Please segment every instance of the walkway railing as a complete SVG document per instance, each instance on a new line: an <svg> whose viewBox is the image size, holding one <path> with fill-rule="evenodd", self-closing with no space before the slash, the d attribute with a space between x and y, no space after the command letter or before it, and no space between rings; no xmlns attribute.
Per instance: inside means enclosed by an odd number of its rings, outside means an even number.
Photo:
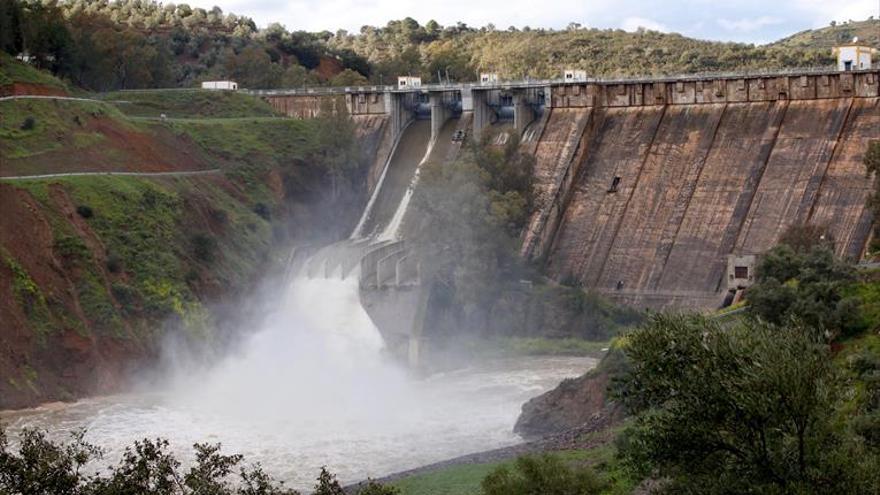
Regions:
<svg viewBox="0 0 880 495"><path fill-rule="evenodd" d="M716 79L736 79L760 77L776 77L810 75L828 75L842 73L836 66L821 66L781 69L705 72L677 74L662 74L637 76L591 77L575 80L567 80L563 78L545 79L523 79L488 83L472 82L448 83L428 83L416 88L401 89L394 85L373 85L334 87L323 86L277 89L240 89L239 92L259 96L286 95L313 95L317 96L383 92L402 93L437 91L453 91L465 89L514 89L543 87L557 85L590 83L603 85L637 83L694 81ZM219 91L199 88L158 88L154 89L137 89L112 91L115 93L122 92L181 91ZM872 68L851 71L848 73L866 73L880 71L880 67L876 63Z"/></svg>
<svg viewBox="0 0 880 495"><path fill-rule="evenodd" d="M241 90L248 93L259 96L284 95L340 95L353 93L396 92L402 93L432 91L450 91L466 89L509 89L532 88L568 84L615 84L665 82L692 81L712 79L736 79L758 77L773 77L833 74L841 72L834 66L823 66L772 70L757 70L691 73L687 74L584 78L576 80L567 80L562 78L550 79L526 79L485 83L476 82L454 83L436 83L424 84L419 87L402 89L392 85L375 85L336 87L312 87L283 89ZM878 70L876 68L851 72L858 73L865 73Z"/></svg>

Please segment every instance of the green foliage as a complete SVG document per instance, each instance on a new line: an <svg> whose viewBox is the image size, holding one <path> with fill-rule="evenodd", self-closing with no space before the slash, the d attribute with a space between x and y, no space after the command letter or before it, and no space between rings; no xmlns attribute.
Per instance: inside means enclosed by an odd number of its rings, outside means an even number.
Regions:
<svg viewBox="0 0 880 495"><path fill-rule="evenodd" d="M98 90L171 86L190 87L205 79L234 79L248 88L297 87L308 84L354 85L369 81L388 84L398 74L418 75L427 81L448 80L473 81L478 70L494 70L506 78L538 78L559 77L559 66L574 66L600 76L684 73L827 65L833 62L829 46L855 34L876 42L876 19L799 33L775 44L761 46L696 40L674 33L662 33L641 29L635 32L607 29L586 29L575 26L565 30L530 29L499 31L490 25L475 29L462 23L446 27L432 21L423 26L411 18L389 21L385 27L364 26L359 33L326 33L290 32L277 23L259 30L250 18L201 8L136 0L107 2L69 1L58 4L12 0L3 19L0 40L3 50L16 55L25 45L35 58L35 64L86 88Z"/></svg>
<svg viewBox="0 0 880 495"><path fill-rule="evenodd" d="M75 235L63 235L55 240L54 245L54 251L69 265L75 265L87 260L90 256L88 248L84 243L81 238Z"/></svg>
<svg viewBox="0 0 880 495"><path fill-rule="evenodd" d="M747 290L747 299L753 314L771 323L782 324L793 319L797 319L811 326L836 335L840 333L851 333L859 329L858 298L845 295L845 290L856 278L851 267L835 259L832 251L820 246L807 253L797 252L787 245L783 244L772 249L764 255L757 269L757 283Z"/></svg>
<svg viewBox="0 0 880 495"><path fill-rule="evenodd" d="M560 76L560 67L578 67L595 76L609 76L687 73L830 65L833 61L827 36L837 37L838 28L829 28L801 33L796 41L760 46L745 44L696 40L674 33L663 33L641 29L635 32L617 30L573 27L562 31L526 28L501 31L490 26L474 28L461 24L445 27L432 22L422 26L412 19L389 21L385 27L366 26L358 33L339 32L326 42L331 47L350 50L367 58L372 66L372 80L377 83L397 74L414 74L434 83L438 78L462 81L473 81L480 70L497 72L504 78L552 78ZM878 20L865 21L858 30L876 38Z"/></svg>
<svg viewBox="0 0 880 495"><path fill-rule="evenodd" d="M371 479L367 481L367 483L360 488L357 493L359 495L400 495L400 490L393 486L381 484Z"/></svg>
<svg viewBox="0 0 880 495"><path fill-rule="evenodd" d="M13 293L25 314L39 332L46 333L52 329L51 313L44 295L37 284L20 264L0 250L0 255L5 263L12 272L12 287Z"/></svg>
<svg viewBox="0 0 880 495"><path fill-rule="evenodd" d="M87 205L79 205L76 209L77 214L83 218L88 219L92 217L94 213L91 207Z"/></svg>
<svg viewBox="0 0 880 495"><path fill-rule="evenodd" d="M604 485L592 469L585 467L570 468L558 457L550 455L524 456L517 459L514 471L503 465L490 473L482 482L482 495L529 495L539 493L545 495L594 495L602 492Z"/></svg>
<svg viewBox="0 0 880 495"><path fill-rule="evenodd" d="M656 315L645 325L627 336L625 351L631 367L615 386L615 395L637 417L620 443L628 465L642 475L668 480L664 489L671 493L868 493L878 490L877 458L855 441L834 414L841 392L841 383L827 347L813 329L802 326L783 328L752 321L729 326L697 316Z"/></svg>
<svg viewBox="0 0 880 495"><path fill-rule="evenodd" d="M213 237L204 233L198 233L192 237L192 242L193 254L197 259L210 265L216 260L218 248L217 240Z"/></svg>
<svg viewBox="0 0 880 495"><path fill-rule="evenodd" d="M516 251L516 238L528 215L532 192L530 181L533 159L520 152L515 138L502 151L489 147L487 137L482 143L470 143L453 163L428 163L421 168L419 183L412 204L419 222L412 227L416 230L417 248L424 269L432 281L450 293L458 303L473 306L484 304L495 295L496 288L503 279L515 279L519 261Z"/></svg>
<svg viewBox="0 0 880 495"><path fill-rule="evenodd" d="M34 129L36 125L36 120L31 116L27 116L20 126L21 131L30 131Z"/></svg>
<svg viewBox="0 0 880 495"><path fill-rule="evenodd" d="M53 494L82 495L299 495L296 491L286 488L263 471L259 465L250 468L242 466L243 456L222 454L220 444L194 444L195 462L188 470L181 469L181 462L170 453L168 441L161 439L137 441L125 450L120 461L105 474L101 472L90 474L85 468L88 463L102 458L103 450L84 441L85 430L73 431L69 443L51 441L43 430L23 429L14 450L4 430L0 425L0 493L31 495ZM346 495L334 476L322 468L314 494L323 495ZM396 489L371 481L356 495L393 495L399 493Z"/></svg>

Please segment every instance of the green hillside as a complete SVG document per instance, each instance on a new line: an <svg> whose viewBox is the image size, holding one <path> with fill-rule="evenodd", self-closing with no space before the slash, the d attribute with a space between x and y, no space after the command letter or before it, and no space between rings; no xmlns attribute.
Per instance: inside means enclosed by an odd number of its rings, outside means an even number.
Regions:
<svg viewBox="0 0 880 495"><path fill-rule="evenodd" d="M829 50L835 46L851 42L857 36L861 42L874 47L880 46L880 20L874 19L867 20L839 23L823 28L803 31L782 39L772 44L774 46L788 48L804 48Z"/></svg>

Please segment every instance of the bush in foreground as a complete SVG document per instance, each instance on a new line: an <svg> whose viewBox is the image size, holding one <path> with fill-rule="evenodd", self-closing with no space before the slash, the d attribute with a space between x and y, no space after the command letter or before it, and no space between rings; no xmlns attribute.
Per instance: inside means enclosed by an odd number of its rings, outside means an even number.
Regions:
<svg viewBox="0 0 880 495"><path fill-rule="evenodd" d="M120 462L105 473L83 474L86 464L102 457L101 449L84 441L84 431L75 432L68 443L51 441L43 430L26 429L22 432L17 450L11 449L8 437L0 425L0 494L45 495L300 495L297 491L285 488L283 482L277 482L258 465L242 466L242 455L223 455L218 444L195 444L196 462L187 470L181 469L181 463L168 450L169 444L165 439L143 440L126 449ZM333 474L322 468L314 489L317 495L346 495ZM369 480L357 495L395 495L398 491Z"/></svg>
<svg viewBox="0 0 880 495"><path fill-rule="evenodd" d="M795 325L781 327L753 320L730 326L699 316L656 315L648 323L627 336L626 354L631 366L616 386L615 395L637 417L618 442L625 461L641 476L664 480L665 488L670 493L841 494L877 493L880 485L879 454L846 424L853 418L839 409L844 402L845 385L832 361L829 347L816 329Z"/></svg>

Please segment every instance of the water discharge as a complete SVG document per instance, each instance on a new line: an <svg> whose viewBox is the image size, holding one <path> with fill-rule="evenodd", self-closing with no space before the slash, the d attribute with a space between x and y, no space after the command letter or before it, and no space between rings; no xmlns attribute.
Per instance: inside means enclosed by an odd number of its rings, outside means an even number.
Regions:
<svg viewBox="0 0 880 495"><path fill-rule="evenodd" d="M472 452L517 443L512 427L523 402L557 384L563 378L579 375L595 363L589 358L533 358L499 359L456 371L419 379L384 355L382 337L360 304L356 273L346 278L294 278L275 313L234 353L205 373L184 372L158 390L86 400L0 415L13 435L24 426L47 428L54 438L63 438L68 431L85 426L88 440L106 449L105 463L116 463L124 447L141 438L168 438L177 457L190 462L192 443L221 441L226 452L243 454L248 462L259 462L273 475L296 488L308 489L320 467L326 465L346 482L382 475Z"/></svg>
<svg viewBox="0 0 880 495"><path fill-rule="evenodd" d="M235 351L208 370L197 372L184 368L156 390L0 414L13 435L25 426L45 427L55 439L76 428L87 428L87 440L106 449L105 463L116 463L125 447L142 438L168 438L178 458L190 461L193 442L222 442L225 452L243 454L248 462L260 462L267 472L297 488L309 488L320 467L325 465L347 482L398 471L464 454L509 445L520 441L511 431L522 402L554 386L564 378L579 375L596 363L590 358L563 357L496 359L468 368L418 379L386 355L382 337L361 304L357 269L343 276L328 276L321 270L306 270L292 279L273 313ZM431 131L424 122L415 122L387 167L398 161L401 165L384 179L352 237L385 240L396 238L422 163L431 155L434 143L417 145ZM321 256L351 254L355 240L326 249ZM322 264L326 260L316 256L312 261Z"/></svg>

